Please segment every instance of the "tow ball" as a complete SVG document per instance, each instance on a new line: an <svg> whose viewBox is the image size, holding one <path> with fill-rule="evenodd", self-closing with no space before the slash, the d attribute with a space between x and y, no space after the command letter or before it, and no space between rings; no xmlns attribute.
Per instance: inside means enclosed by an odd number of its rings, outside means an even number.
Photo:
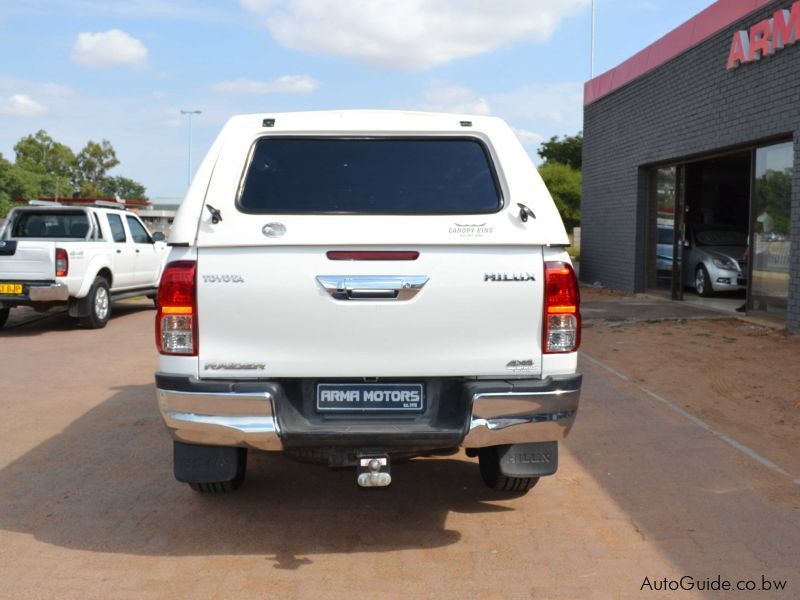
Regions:
<svg viewBox="0 0 800 600"><path fill-rule="evenodd" d="M357 470L357 482L359 486L365 488L384 487L389 486L392 480L390 470L390 461L388 455L361 455L359 459Z"/></svg>

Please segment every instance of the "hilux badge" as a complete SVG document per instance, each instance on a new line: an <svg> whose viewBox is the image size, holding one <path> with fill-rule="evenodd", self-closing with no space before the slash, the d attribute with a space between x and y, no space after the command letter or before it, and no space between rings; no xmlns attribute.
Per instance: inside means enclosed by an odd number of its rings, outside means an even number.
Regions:
<svg viewBox="0 0 800 600"><path fill-rule="evenodd" d="M272 223L268 223L262 227L262 231L263 235L270 238L277 238L283 236L286 232L286 227L282 223L274 222Z"/></svg>
<svg viewBox="0 0 800 600"><path fill-rule="evenodd" d="M492 273L484 273L484 282L493 281L493 282L512 281L516 281L520 282L535 281L535 277L534 274L528 272L522 273L499 273L494 272Z"/></svg>

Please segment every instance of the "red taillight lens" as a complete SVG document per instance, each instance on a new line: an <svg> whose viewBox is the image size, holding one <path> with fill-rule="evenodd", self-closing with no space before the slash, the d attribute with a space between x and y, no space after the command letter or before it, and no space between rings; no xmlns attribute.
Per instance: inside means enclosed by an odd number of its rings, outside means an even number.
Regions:
<svg viewBox="0 0 800 600"><path fill-rule="evenodd" d="M580 301L578 282L573 269L568 262L545 262L545 289L543 343L543 352L547 354L575 352L579 347L581 332Z"/></svg>
<svg viewBox="0 0 800 600"><path fill-rule="evenodd" d="M157 301L158 309L156 320L156 342L160 353L196 356L198 351L196 313L196 261L176 261L170 263L165 267L159 286Z"/></svg>
<svg viewBox="0 0 800 600"><path fill-rule="evenodd" d="M360 260L369 261L371 260L384 261L403 261L416 260L419 256L419 252L415 251L328 251L326 255L329 260Z"/></svg>
<svg viewBox="0 0 800 600"><path fill-rule="evenodd" d="M66 250L61 248L56 248L55 253L55 277L65 277L68 275L69 267L69 262L68 255Z"/></svg>

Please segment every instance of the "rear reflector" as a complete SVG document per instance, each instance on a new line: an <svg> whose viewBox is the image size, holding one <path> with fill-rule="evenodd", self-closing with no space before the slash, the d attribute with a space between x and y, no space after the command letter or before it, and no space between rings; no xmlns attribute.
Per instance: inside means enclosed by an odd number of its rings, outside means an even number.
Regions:
<svg viewBox="0 0 800 600"><path fill-rule="evenodd" d="M405 261L416 260L420 253L416 251L327 251L327 258L331 260L393 261Z"/></svg>
<svg viewBox="0 0 800 600"><path fill-rule="evenodd" d="M68 255L65 249L60 248L56 248L55 253L55 277L67 277L69 269L69 264Z"/></svg>
<svg viewBox="0 0 800 600"><path fill-rule="evenodd" d="M568 262L545 262L545 289L543 343L543 352L547 354L558 353L565 353L577 351L580 345L581 325L579 287L574 271Z"/></svg>
<svg viewBox="0 0 800 600"><path fill-rule="evenodd" d="M198 351L196 317L196 261L175 261L166 266L162 275L158 292L158 310L156 318L156 343L160 353L196 356Z"/></svg>

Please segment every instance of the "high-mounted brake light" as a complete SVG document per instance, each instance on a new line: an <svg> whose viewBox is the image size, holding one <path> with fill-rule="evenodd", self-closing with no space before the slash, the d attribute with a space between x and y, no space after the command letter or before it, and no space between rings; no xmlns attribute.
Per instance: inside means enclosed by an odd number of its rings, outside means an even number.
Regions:
<svg viewBox="0 0 800 600"><path fill-rule="evenodd" d="M160 281L157 299L158 312L156 318L156 343L160 353L196 356L198 352L198 343L196 315L196 261L176 261L168 264L165 268Z"/></svg>
<svg viewBox="0 0 800 600"><path fill-rule="evenodd" d="M558 353L565 353L577 351L580 345L581 329L580 300L578 283L574 271L569 263L559 261L545 263L545 289L543 343L543 352L547 354Z"/></svg>
<svg viewBox="0 0 800 600"><path fill-rule="evenodd" d="M55 277L67 277L69 270L69 262L68 255L66 250L61 248L56 248L55 253Z"/></svg>
<svg viewBox="0 0 800 600"><path fill-rule="evenodd" d="M416 260L419 256L419 252L415 251L329 251L325 254L329 260L347 260L380 261L384 260L389 261L393 260L398 261L403 261Z"/></svg>

